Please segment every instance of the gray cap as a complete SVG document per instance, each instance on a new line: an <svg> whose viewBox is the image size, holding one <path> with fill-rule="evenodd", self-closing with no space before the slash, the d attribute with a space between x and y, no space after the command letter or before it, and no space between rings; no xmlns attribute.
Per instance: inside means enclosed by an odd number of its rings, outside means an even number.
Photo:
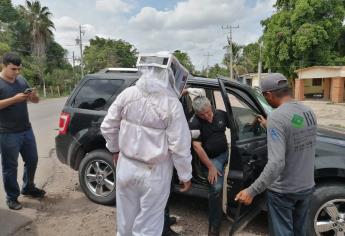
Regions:
<svg viewBox="0 0 345 236"><path fill-rule="evenodd" d="M260 84L260 85L262 92L272 91L284 88L288 88L288 85L287 80L285 76L279 73L271 73L261 79Z"/></svg>

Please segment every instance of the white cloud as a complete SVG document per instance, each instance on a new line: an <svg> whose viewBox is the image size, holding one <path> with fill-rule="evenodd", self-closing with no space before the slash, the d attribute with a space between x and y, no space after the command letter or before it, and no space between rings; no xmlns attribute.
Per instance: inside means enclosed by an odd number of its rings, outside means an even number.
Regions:
<svg viewBox="0 0 345 236"><path fill-rule="evenodd" d="M54 25L56 30L55 35L55 40L58 42L71 53L73 51L74 51L76 56L79 56L79 47L76 43L76 39L79 38L79 27L81 24L79 21L69 16L64 16L57 18L53 18ZM90 24L82 24L82 30L84 32L82 36L83 37L84 45L87 45L89 40L95 36L97 32L97 31L94 25Z"/></svg>
<svg viewBox="0 0 345 236"><path fill-rule="evenodd" d="M83 24L82 27L83 33L84 31L84 36L88 38L92 38L97 34L97 30L96 30L95 26L94 26L90 24Z"/></svg>
<svg viewBox="0 0 345 236"><path fill-rule="evenodd" d="M67 16L63 16L59 18L54 18L53 21L56 29L58 29L62 31L67 31L74 30L79 27L79 22L71 17Z"/></svg>
<svg viewBox="0 0 345 236"><path fill-rule="evenodd" d="M122 0L96 0L96 9L100 11L110 12L115 13L127 13L131 11L133 7L133 5L129 3L127 3Z"/></svg>
<svg viewBox="0 0 345 236"><path fill-rule="evenodd" d="M168 10L160 11L150 7L145 7L135 16L130 19L130 23L140 26L146 27L149 22L152 28L158 28L164 27L170 29L193 29L206 28L210 26L214 26L229 23L248 16L244 14L247 8L244 4L244 1L238 0L234 1L222 0L191 0L183 2L179 2L174 10Z"/></svg>
<svg viewBox="0 0 345 236"><path fill-rule="evenodd" d="M47 5L55 18L53 19L56 27L55 37L58 42L68 49L70 53L74 50L78 57L79 48L74 43L79 34L79 24L84 25L85 32L84 39L84 46L88 40L96 35L106 38L123 39L131 43L141 52L153 52L179 49L188 53L198 70L207 65L205 54L209 53L213 55L210 59L210 65L221 62L225 52L223 48L227 42L226 33L221 29L221 25L240 25L240 29L234 29L233 38L236 43L245 44L256 41L262 35L262 27L259 22L273 14L273 5L276 0L249 0L257 2L248 6L244 0L181 0L172 8L161 8L155 7L154 3L138 8L141 2L140 0L70 0L70 6L62 1L40 0ZM18 3L24 0L13 0ZM96 6L96 11L91 6Z"/></svg>
<svg viewBox="0 0 345 236"><path fill-rule="evenodd" d="M138 14L130 18L128 26L124 35L130 38L140 51L149 51L172 50L178 49L188 52L191 57L194 64L200 69L206 62L204 55L209 52L214 56L210 58L210 64L221 63L224 53L223 47L226 43L226 32L221 29L221 25L235 25L239 24L241 28L233 30L233 37L234 41L240 44L245 44L256 41L260 36L262 32L260 21L270 16L273 11L274 0L258 0L255 6L249 8L243 0L189 0L177 3L175 9L165 10L160 10L150 7L142 8Z"/></svg>

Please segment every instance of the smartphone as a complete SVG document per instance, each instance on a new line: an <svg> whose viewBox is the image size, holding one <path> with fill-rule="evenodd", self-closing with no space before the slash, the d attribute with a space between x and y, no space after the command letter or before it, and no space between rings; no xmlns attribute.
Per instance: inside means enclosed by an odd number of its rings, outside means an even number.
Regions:
<svg viewBox="0 0 345 236"><path fill-rule="evenodd" d="M31 94L29 93L33 92L34 89L32 88L27 88L24 90L24 94Z"/></svg>

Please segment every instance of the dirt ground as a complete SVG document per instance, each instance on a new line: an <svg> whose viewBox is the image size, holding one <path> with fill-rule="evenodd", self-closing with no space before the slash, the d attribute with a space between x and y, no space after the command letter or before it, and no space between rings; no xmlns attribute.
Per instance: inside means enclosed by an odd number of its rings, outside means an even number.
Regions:
<svg viewBox="0 0 345 236"><path fill-rule="evenodd" d="M337 130L341 132L345 132L345 103L337 104L332 103L327 101L317 100L308 100L303 102L306 105L312 108L316 114L318 119L318 124L322 127L326 127L328 128Z"/></svg>
<svg viewBox="0 0 345 236"><path fill-rule="evenodd" d="M112 206L104 206L96 204L87 199L80 189L78 182L78 174L65 165L60 164L58 160L53 156L53 161L56 169L54 175L50 178L48 183L45 188L47 192L47 196L40 201L26 198L22 200L24 207L34 208L38 210L37 220L16 232L15 236L34 236L38 235L67 236L83 235L88 236L99 235L97 236L110 235L115 235L116 228L115 223L116 208ZM207 201L204 199L199 199L183 196L173 196L170 203L171 211L172 215L177 217L178 223L172 228L183 235L194 236L200 236L207 235L208 224L207 221ZM253 221L246 229L237 235L267 235L267 223L265 214L262 214ZM229 225L228 220L223 219L222 235L227 235Z"/></svg>
<svg viewBox="0 0 345 236"><path fill-rule="evenodd" d="M15 235L108 235L116 230L114 224L110 223L114 221L115 208L98 205L88 200L79 189L78 178L78 173L59 163L54 154L52 158L55 168L53 176L49 180L45 188L47 194L45 198L40 201L36 207L38 211L37 219L31 224L18 231ZM37 202L36 200L32 200L24 197L22 200L24 207L30 207L30 202Z"/></svg>

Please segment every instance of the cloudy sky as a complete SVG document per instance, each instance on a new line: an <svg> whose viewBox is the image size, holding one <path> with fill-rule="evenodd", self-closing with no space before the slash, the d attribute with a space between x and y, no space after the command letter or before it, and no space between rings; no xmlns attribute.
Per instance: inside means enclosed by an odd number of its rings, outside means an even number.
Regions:
<svg viewBox="0 0 345 236"><path fill-rule="evenodd" d="M211 53L210 65L221 62L225 52L223 48L226 44L226 32L221 29L222 25L240 25L239 29L233 29L233 40L238 43L245 44L256 41L263 31L259 21L272 15L274 0L41 0L42 5L47 6L53 14L53 20L56 29L55 38L61 45L69 51L69 58L75 50L75 55L79 56L79 51L75 43L78 33L79 24L84 25L85 33L84 37L85 41L96 36L114 39L123 39L131 43L141 52L172 51L178 49L188 53L191 57L193 63L199 69L206 65L206 54ZM12 0L13 5L24 4L24 0Z"/></svg>

